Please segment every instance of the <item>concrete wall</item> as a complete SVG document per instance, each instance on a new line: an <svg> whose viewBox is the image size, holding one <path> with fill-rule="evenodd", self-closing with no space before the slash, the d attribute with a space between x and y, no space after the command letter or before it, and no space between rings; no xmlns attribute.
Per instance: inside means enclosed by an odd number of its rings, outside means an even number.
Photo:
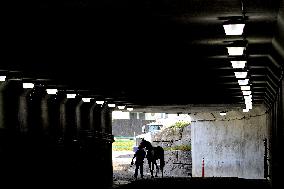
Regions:
<svg viewBox="0 0 284 189"><path fill-rule="evenodd" d="M268 138L267 119L268 116L263 107L258 107L248 113L233 111L227 112L226 116L220 116L219 112L207 113L198 113L192 116L192 172L194 177L200 177L202 173L202 158L204 158L205 164L205 177L235 177L256 179L264 177L264 148L263 139Z"/></svg>

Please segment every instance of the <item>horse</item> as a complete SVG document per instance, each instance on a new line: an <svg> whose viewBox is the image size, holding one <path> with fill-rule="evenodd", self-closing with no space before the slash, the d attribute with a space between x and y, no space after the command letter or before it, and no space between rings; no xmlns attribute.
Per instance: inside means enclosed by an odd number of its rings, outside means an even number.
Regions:
<svg viewBox="0 0 284 189"><path fill-rule="evenodd" d="M148 161L149 167L151 174L151 178L154 178L153 174L154 170L154 164L156 167L156 172L155 177L159 176L158 175L159 169L161 170L162 176L163 178L163 169L165 165L164 156L164 150L161 146L153 147L151 143L149 141L142 139L141 143L140 144L142 148L146 148L147 152L146 157ZM157 163L157 160L160 160L160 168L159 167Z"/></svg>

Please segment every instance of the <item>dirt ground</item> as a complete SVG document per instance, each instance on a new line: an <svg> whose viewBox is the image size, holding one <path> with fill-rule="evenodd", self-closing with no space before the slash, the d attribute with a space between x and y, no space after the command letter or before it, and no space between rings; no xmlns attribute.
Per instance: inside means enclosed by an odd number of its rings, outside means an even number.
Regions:
<svg viewBox="0 0 284 189"><path fill-rule="evenodd" d="M132 165L131 167L131 160L134 154L134 152L130 151L112 151L113 167L113 181L115 186L123 185L135 180L133 176L134 176L135 169L135 165ZM144 178L149 178L151 177L148 166L147 161L148 160L145 160L143 172L144 172ZM139 173L138 178L138 180L141 179Z"/></svg>

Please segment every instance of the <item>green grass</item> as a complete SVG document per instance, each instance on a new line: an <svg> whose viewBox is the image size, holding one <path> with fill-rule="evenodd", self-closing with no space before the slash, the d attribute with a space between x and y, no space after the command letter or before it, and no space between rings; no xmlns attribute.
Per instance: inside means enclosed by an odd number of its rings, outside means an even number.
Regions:
<svg viewBox="0 0 284 189"><path fill-rule="evenodd" d="M112 143L112 150L117 151L123 151L128 150L132 151L133 149L133 145L134 147L135 142L134 140L126 139L115 139L115 142Z"/></svg>

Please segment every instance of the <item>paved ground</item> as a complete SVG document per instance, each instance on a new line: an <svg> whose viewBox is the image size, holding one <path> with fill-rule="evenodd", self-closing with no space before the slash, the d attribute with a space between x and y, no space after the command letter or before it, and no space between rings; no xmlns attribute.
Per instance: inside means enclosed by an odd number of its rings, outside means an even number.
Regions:
<svg viewBox="0 0 284 189"><path fill-rule="evenodd" d="M229 189L255 189L253 188L262 189L269 189L271 188L267 180L261 179L244 179L233 177L204 177L206 178L199 177L195 177L191 178L187 177L177 177L151 178L148 168L147 162L145 162L144 167L144 171L145 175L144 179L139 178L136 180L133 178L135 167L130 165L134 152L130 151L113 151L113 178L114 184L112 188L119 189L131 189L129 188L142 189L173 188L188 188L195 189L193 188L204 189L209 189L216 188L220 189L224 188Z"/></svg>

